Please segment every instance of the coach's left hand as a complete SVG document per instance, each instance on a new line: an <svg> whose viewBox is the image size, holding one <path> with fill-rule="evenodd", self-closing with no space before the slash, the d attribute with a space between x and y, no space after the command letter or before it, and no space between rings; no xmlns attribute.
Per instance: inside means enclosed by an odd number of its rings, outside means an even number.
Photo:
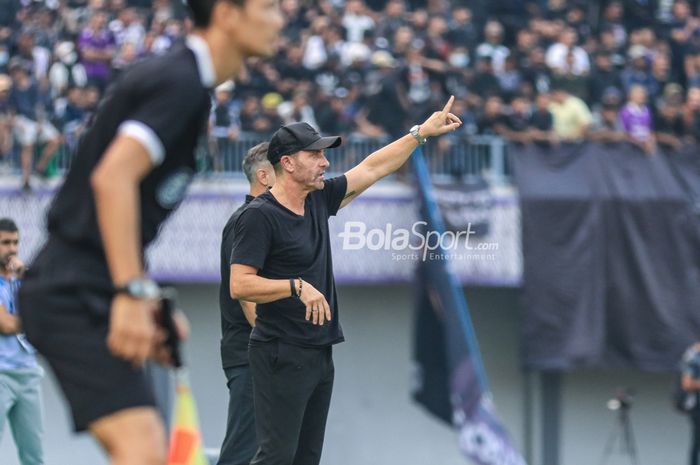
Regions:
<svg viewBox="0 0 700 465"><path fill-rule="evenodd" d="M438 136L457 129L462 123L458 117L450 112L455 99L452 95L442 110L434 113L420 126L419 132L422 137L429 137Z"/></svg>

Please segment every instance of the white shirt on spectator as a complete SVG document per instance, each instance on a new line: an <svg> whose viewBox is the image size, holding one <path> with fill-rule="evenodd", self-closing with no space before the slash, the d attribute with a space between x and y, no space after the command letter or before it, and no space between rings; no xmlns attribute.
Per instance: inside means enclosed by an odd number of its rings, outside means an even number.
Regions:
<svg viewBox="0 0 700 465"><path fill-rule="evenodd" d="M327 60L327 54L324 39L316 34L307 40L304 52L304 56L302 61L305 68L314 70L320 68Z"/></svg>
<svg viewBox="0 0 700 465"><path fill-rule="evenodd" d="M375 24L371 17L365 15L345 14L342 21L342 26L347 30L347 40L350 42L361 42L363 39L365 31L372 30L375 26Z"/></svg>
<svg viewBox="0 0 700 465"><path fill-rule="evenodd" d="M504 70L506 58L510 55L510 51L506 46L499 44L494 44L487 42L479 44L476 50L476 55L480 57L487 56L491 56L493 70L496 74L500 73Z"/></svg>
<svg viewBox="0 0 700 465"><path fill-rule="evenodd" d="M569 49L564 43L555 43L548 48L545 58L545 63L552 69L560 71L571 71L572 74L577 75L587 74L590 70L590 61L587 52L582 48L578 46L574 46L571 50L573 54L573 62L571 66L571 70L568 69L567 56Z"/></svg>

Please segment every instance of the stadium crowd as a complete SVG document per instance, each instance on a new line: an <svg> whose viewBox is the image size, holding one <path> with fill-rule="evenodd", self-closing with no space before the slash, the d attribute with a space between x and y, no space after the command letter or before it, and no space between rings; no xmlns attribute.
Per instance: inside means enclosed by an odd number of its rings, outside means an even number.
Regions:
<svg viewBox="0 0 700 465"><path fill-rule="evenodd" d="M209 133L213 148L247 135L266 136L284 123L303 119L326 133L339 133L356 139L396 137L453 93L458 98L453 110L465 123L458 133L442 142L442 149L474 134L500 135L515 141L550 144L592 138L605 141L629 140L651 154L659 143L676 149L686 141L700 138L700 21L695 0L632 0L593 2L558 0L408 0L280 0L287 22L282 46L274 60L251 62L238 84L226 83L216 89ZM32 168L41 174L58 146L73 147L104 93L125 67L150 55L162 54L190 28L182 2L171 0L0 0L0 155L21 154L25 183Z"/></svg>

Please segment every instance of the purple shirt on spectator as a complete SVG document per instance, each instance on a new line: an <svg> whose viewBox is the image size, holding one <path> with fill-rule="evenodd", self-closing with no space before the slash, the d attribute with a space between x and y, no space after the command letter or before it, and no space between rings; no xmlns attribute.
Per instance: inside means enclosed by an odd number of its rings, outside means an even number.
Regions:
<svg viewBox="0 0 700 465"><path fill-rule="evenodd" d="M96 32L89 28L85 28L81 33L78 41L78 45L81 52L86 48L96 49L102 51L115 47L115 40L113 34L107 29ZM88 79L96 79L105 80L109 78L110 70L110 64L111 60L89 60L83 56L81 62L85 68Z"/></svg>
<svg viewBox="0 0 700 465"><path fill-rule="evenodd" d="M641 141L647 140L651 133L652 129L652 115L647 105L639 106L632 103L627 103L620 112L620 120L625 131L627 133L634 138Z"/></svg>

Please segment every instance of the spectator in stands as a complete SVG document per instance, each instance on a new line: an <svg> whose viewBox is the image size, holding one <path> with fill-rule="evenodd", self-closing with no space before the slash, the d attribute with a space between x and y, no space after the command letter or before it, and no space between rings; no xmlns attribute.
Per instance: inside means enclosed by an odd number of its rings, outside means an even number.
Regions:
<svg viewBox="0 0 700 465"><path fill-rule="evenodd" d="M597 112L593 121L589 135L591 139L606 144L618 144L629 139L623 128L620 119L618 104L611 101L609 99L605 99Z"/></svg>
<svg viewBox="0 0 700 465"><path fill-rule="evenodd" d="M684 68L685 55L689 52L692 45L692 40L697 31L700 27L700 22L698 18L692 17L690 6L686 0L675 0L672 11L673 19L670 25L670 39L672 58L672 69L675 77L684 83L686 78Z"/></svg>
<svg viewBox="0 0 700 465"><path fill-rule="evenodd" d="M448 29L448 25L445 19L441 16L432 16L429 20L426 32L425 45L425 57L432 59L439 60L444 63L448 59L451 48L450 44L446 39Z"/></svg>
<svg viewBox="0 0 700 465"><path fill-rule="evenodd" d="M602 28L599 34L597 52L599 54L605 54L609 55L612 63L617 69L626 63L626 57L624 49L624 45L619 45L615 38L615 35L612 29L608 27L609 28Z"/></svg>
<svg viewBox="0 0 700 465"><path fill-rule="evenodd" d="M535 102L535 108L530 117L528 130L531 140L538 145L550 146L556 144L557 140L553 125L553 116L549 109L550 103L550 96L546 93L541 93L537 95Z"/></svg>
<svg viewBox="0 0 700 465"><path fill-rule="evenodd" d="M645 87L648 95L652 95L656 94L658 88L658 84L651 72L649 64L650 57L648 49L640 44L630 47L628 54L629 59L627 68L621 74L621 78L625 92L629 92L634 85L640 85Z"/></svg>
<svg viewBox="0 0 700 465"><path fill-rule="evenodd" d="M623 86L619 72L614 68L612 59L610 54L606 53L598 53L595 57L595 64L590 81L590 101L593 103L600 103L604 94L607 90L613 88L622 93Z"/></svg>
<svg viewBox="0 0 700 465"><path fill-rule="evenodd" d="M570 27L566 27L559 36L558 41L550 46L546 53L546 64L555 71L559 71L561 74L568 72L578 76L590 73L590 61L587 52L581 47L577 45L578 36L575 30ZM571 58L567 59L568 54L571 54Z"/></svg>
<svg viewBox="0 0 700 465"><path fill-rule="evenodd" d="M580 142L586 137L588 129L592 121L592 116L589 109L584 101L577 97L571 95L567 89L559 83L555 82L553 86L553 90L551 95L552 99L549 109L553 116L553 125L557 138L562 141L569 142Z"/></svg>
<svg viewBox="0 0 700 465"><path fill-rule="evenodd" d="M300 89L295 91L291 101L287 101L280 104L277 110L284 124L303 121L318 129L318 125L313 107L310 105L308 92Z"/></svg>
<svg viewBox="0 0 700 465"><path fill-rule="evenodd" d="M230 143L238 138L240 130L240 124L238 120L238 112L236 107L232 98L234 87L233 81L226 81L215 88L215 97L210 116L210 156L207 162L210 168L217 172L223 169L224 158L229 148Z"/></svg>
<svg viewBox="0 0 700 465"><path fill-rule="evenodd" d="M430 78L429 70L424 65L425 61L423 45L421 41L416 41L407 51L406 58L406 64L400 72L400 78L402 82L402 88L406 90L406 97L409 116L412 120L422 120L429 109L431 95Z"/></svg>
<svg viewBox="0 0 700 465"><path fill-rule="evenodd" d="M321 133L326 134L348 134L353 132L353 120L346 108L346 104L345 100L349 93L347 89L343 88L337 88L334 92L327 100L323 99L318 107L317 114L317 120Z"/></svg>
<svg viewBox="0 0 700 465"><path fill-rule="evenodd" d="M78 41L78 45L81 57L81 62L85 68L89 82L97 86L102 90L106 88L110 75L111 64L116 52L116 43L113 35L107 27L107 14L103 11L98 10L92 13L88 26L84 28L80 34Z"/></svg>
<svg viewBox="0 0 700 465"><path fill-rule="evenodd" d="M35 45L33 35L28 29L24 29L19 34L16 40L14 59L19 61L20 59L25 62L31 75L38 80L43 80L47 75L51 55L50 51L43 47Z"/></svg>
<svg viewBox="0 0 700 465"><path fill-rule="evenodd" d="M242 106L239 117L241 129L243 132L252 133L266 133L270 129L269 124L262 115L259 99L254 95L248 95L244 97Z"/></svg>
<svg viewBox="0 0 700 465"><path fill-rule="evenodd" d="M681 85L672 83L665 86L663 97L657 106L654 122L657 142L662 146L670 148L674 150L679 150L682 146L685 135L685 128L683 120L683 95Z"/></svg>
<svg viewBox="0 0 700 465"><path fill-rule="evenodd" d="M10 108L13 115L14 134L21 146L22 180L23 189L27 191L31 189L29 180L32 169L34 153L38 143L45 144L40 158L36 165L36 171L43 176L50 160L60 144L60 135L54 126L48 121L42 95L36 83L32 78L29 69L20 61L11 64L10 68L13 85L10 95Z"/></svg>
<svg viewBox="0 0 700 465"><path fill-rule="evenodd" d="M505 125L501 129L502 135L511 141L522 144L529 143L532 139L528 131L531 117L531 110L532 102L522 95L516 95L511 101L510 106L510 110L507 114L505 120Z"/></svg>
<svg viewBox="0 0 700 465"><path fill-rule="evenodd" d="M9 98L10 92L13 84L11 79L8 75L0 74L0 158L3 159L9 155L12 147L12 119Z"/></svg>
<svg viewBox="0 0 700 465"><path fill-rule="evenodd" d="M471 10L463 5L459 4L453 7L451 14L451 18L449 22L449 29L447 36L450 43L464 46L471 50L477 45L478 32L474 24Z"/></svg>
<svg viewBox="0 0 700 465"><path fill-rule="evenodd" d="M78 62L78 54L75 48L75 44L70 41L64 41L57 44L55 48L55 55L56 59L49 69L49 80L52 98L57 98L64 96L67 89L74 86L83 87L87 85L87 74L83 65Z"/></svg>
<svg viewBox="0 0 700 465"><path fill-rule="evenodd" d="M653 154L656 149L656 141L653 132L653 123L651 111L647 104L647 92L645 87L641 85L634 85L629 90L627 103L622 109L620 113L620 120L623 128L628 137L628 140L649 155Z"/></svg>
<svg viewBox="0 0 700 465"><path fill-rule="evenodd" d="M506 58L503 71L496 74L502 94L503 98L508 100L516 94L520 88L523 82L523 78L521 70L517 67L516 56L510 55Z"/></svg>
<svg viewBox="0 0 700 465"><path fill-rule="evenodd" d="M85 90L79 87L70 87L67 92L67 97L61 108L55 110L55 115L67 146L72 151L76 146L82 132L86 125L87 121L85 108L86 100Z"/></svg>
<svg viewBox="0 0 700 465"><path fill-rule="evenodd" d="M141 52L145 39L146 31L141 17L136 8L122 8L117 14L116 18L109 22L109 29L114 37L116 46L121 47L125 44L130 44L135 48L137 52Z"/></svg>
<svg viewBox="0 0 700 465"><path fill-rule="evenodd" d="M500 96L493 95L488 97L485 102L483 112L477 119L477 128L478 134L485 135L503 135L506 131L508 123L507 118L504 113L502 100Z"/></svg>
<svg viewBox="0 0 700 465"><path fill-rule="evenodd" d="M509 49L503 44L504 34L503 26L498 21L492 20L485 24L484 31L485 41L476 47L476 54L478 58L490 57L494 72L501 72L505 66L505 59L510 53Z"/></svg>
<svg viewBox="0 0 700 465"><path fill-rule="evenodd" d="M406 13L406 3L402 0L389 0L385 6L382 21L377 26L377 35L389 39L393 37L398 29L405 26L407 24Z"/></svg>
<svg viewBox="0 0 700 465"><path fill-rule="evenodd" d="M547 66L545 62L545 51L540 47L536 46L529 52L527 60L527 65L523 70L523 78L525 82L528 82L537 93L549 93L552 79L552 72Z"/></svg>
<svg viewBox="0 0 700 465"><path fill-rule="evenodd" d="M347 0L345 7L345 12L342 21L342 25L345 29L348 42L362 42L366 32L375 28L375 22L367 12L366 6L362 0Z"/></svg>
<svg viewBox="0 0 700 465"><path fill-rule="evenodd" d="M574 55L571 50L566 56L566 64L565 66L554 71L554 76L559 82L561 86L566 87L569 93L585 101L589 101L590 76L587 74L576 74L574 71Z"/></svg>
<svg viewBox="0 0 700 465"><path fill-rule="evenodd" d="M261 101L262 114L257 125L257 132L267 136L283 125L283 122L279 114L279 107L284 101L282 96L279 93L271 92L264 95Z"/></svg>
<svg viewBox="0 0 700 465"><path fill-rule="evenodd" d="M605 8L603 14L603 18L601 22L601 29L611 32L614 42L614 46L617 48L622 48L625 44L627 40L627 29L625 26L623 21L624 11L623 5L621 1L613 0Z"/></svg>
<svg viewBox="0 0 700 465"><path fill-rule="evenodd" d="M662 94L664 87L673 80L671 73L669 54L664 49L664 51L657 49L657 53L655 53L651 68L651 73L653 78L654 90L653 94L649 94L649 99L651 103Z"/></svg>
<svg viewBox="0 0 700 465"><path fill-rule="evenodd" d="M473 93L484 98L490 96L500 94L500 84L494 73L492 63L493 60L491 56L486 55L478 57L477 61L476 72L473 77L470 88Z"/></svg>
<svg viewBox="0 0 700 465"><path fill-rule="evenodd" d="M696 143L700 142L700 87L690 87L687 92L686 103L683 116L686 133L692 137Z"/></svg>
<svg viewBox="0 0 700 465"><path fill-rule="evenodd" d="M396 137L405 131L405 123L408 106L404 99L399 77L396 72L397 61L386 51L378 51L373 54L372 63L377 69L369 79L371 83L368 87L368 94L362 109L356 116L356 123L359 134L368 137L379 138Z"/></svg>

